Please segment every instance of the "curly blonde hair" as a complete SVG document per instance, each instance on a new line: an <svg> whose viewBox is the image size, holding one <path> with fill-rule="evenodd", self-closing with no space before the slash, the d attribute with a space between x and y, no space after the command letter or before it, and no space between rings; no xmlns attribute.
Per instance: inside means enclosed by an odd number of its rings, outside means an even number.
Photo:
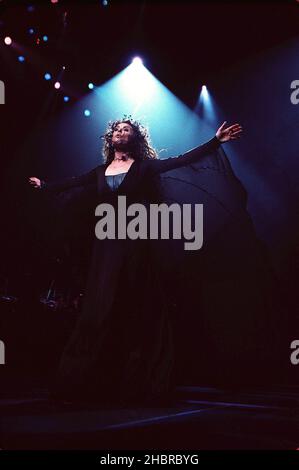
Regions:
<svg viewBox="0 0 299 470"><path fill-rule="evenodd" d="M109 121L105 134L102 136L104 143L102 154L104 158L104 163L110 164L114 158L114 149L112 143L112 137L113 133L116 128L120 123L124 123L129 124L132 128L134 132L134 136L132 142L132 147L130 153L131 157L137 160L153 159L157 159L158 157L156 150L152 147L149 134L148 129L144 126L138 121L132 119L131 115L122 117L124 118L114 121Z"/></svg>

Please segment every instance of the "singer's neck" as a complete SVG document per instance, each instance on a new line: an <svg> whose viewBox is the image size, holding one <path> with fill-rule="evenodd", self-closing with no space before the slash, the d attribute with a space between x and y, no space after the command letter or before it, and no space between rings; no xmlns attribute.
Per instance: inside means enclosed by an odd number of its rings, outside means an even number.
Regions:
<svg viewBox="0 0 299 470"><path fill-rule="evenodd" d="M114 161L127 161L131 159L130 154L129 152L115 151L114 156Z"/></svg>

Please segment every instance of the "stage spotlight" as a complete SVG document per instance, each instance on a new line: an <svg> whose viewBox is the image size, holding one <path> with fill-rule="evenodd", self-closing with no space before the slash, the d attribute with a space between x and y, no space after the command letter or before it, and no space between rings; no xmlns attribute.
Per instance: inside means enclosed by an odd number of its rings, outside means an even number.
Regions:
<svg viewBox="0 0 299 470"><path fill-rule="evenodd" d="M51 80L52 77L50 73L45 73L44 78L46 80Z"/></svg>
<svg viewBox="0 0 299 470"><path fill-rule="evenodd" d="M208 93L207 87L206 85L202 85L202 89L201 92L202 96L204 99L208 98L209 94Z"/></svg>
<svg viewBox="0 0 299 470"><path fill-rule="evenodd" d="M18 61L20 62L24 62L25 61L25 57L21 55L19 56L18 57Z"/></svg>
<svg viewBox="0 0 299 470"><path fill-rule="evenodd" d="M61 85L60 82L57 81L57 83L56 81L54 85L55 89L59 89Z"/></svg>
<svg viewBox="0 0 299 470"><path fill-rule="evenodd" d="M84 111L84 115L87 117L89 117L91 114L90 110L86 109Z"/></svg>
<svg viewBox="0 0 299 470"><path fill-rule="evenodd" d="M69 97L68 96L64 96L63 100L64 98L64 102L68 102L69 101Z"/></svg>
<svg viewBox="0 0 299 470"><path fill-rule="evenodd" d="M94 88L94 84L93 83L89 83L88 86L89 89L93 89Z"/></svg>
<svg viewBox="0 0 299 470"><path fill-rule="evenodd" d="M136 57L132 60L132 64L137 65L143 65L142 59L138 57Z"/></svg>
<svg viewBox="0 0 299 470"><path fill-rule="evenodd" d="M206 85L202 85L197 103L195 109L196 114L201 118L207 123L214 126L217 121L217 112L216 114L217 107L215 102L207 86Z"/></svg>
<svg viewBox="0 0 299 470"><path fill-rule="evenodd" d="M46 35L43 36L43 41L46 42L48 41L48 36Z"/></svg>
<svg viewBox="0 0 299 470"><path fill-rule="evenodd" d="M29 34L34 34L34 30L35 29L31 28L28 30Z"/></svg>
<svg viewBox="0 0 299 470"><path fill-rule="evenodd" d="M11 45L12 43L12 39L8 36L6 37L5 37L4 41L6 45Z"/></svg>

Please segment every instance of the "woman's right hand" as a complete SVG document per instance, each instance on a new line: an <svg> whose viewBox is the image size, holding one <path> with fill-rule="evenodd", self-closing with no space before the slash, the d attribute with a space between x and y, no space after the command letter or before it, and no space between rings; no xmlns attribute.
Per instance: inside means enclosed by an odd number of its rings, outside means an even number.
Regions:
<svg viewBox="0 0 299 470"><path fill-rule="evenodd" d="M40 189L41 187L41 180L35 177L30 177L29 179L29 183L35 188Z"/></svg>

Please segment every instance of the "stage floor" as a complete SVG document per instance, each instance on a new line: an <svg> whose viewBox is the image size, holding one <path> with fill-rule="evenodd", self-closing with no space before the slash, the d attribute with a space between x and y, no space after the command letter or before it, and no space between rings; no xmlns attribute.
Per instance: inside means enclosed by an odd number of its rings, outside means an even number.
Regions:
<svg viewBox="0 0 299 470"><path fill-rule="evenodd" d="M49 450L60 449L94 449L98 450L123 449L133 450L142 449L170 450L207 449L297 449L299 445L299 387L293 386L288 388L279 386L265 389L229 390L193 386L176 388L175 401L170 406L149 407L116 407L104 408L100 405L64 404L53 403L47 396L47 390L34 390L17 397L0 399L1 431L0 447L4 450L15 449Z"/></svg>

